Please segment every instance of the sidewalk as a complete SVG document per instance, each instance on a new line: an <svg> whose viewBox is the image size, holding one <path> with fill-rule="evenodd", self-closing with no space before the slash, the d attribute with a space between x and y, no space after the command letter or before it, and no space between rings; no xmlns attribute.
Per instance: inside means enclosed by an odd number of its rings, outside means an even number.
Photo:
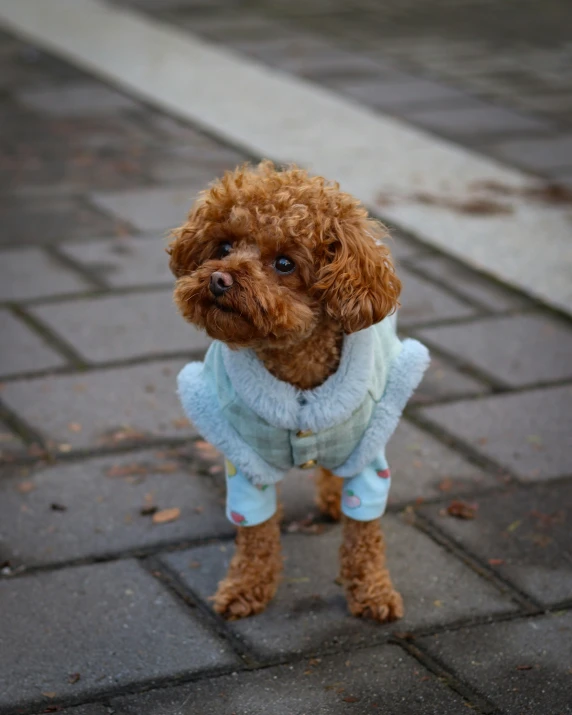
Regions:
<svg viewBox="0 0 572 715"><path fill-rule="evenodd" d="M421 338L432 349L433 365L390 444L388 458L396 478L385 524L391 572L407 606L405 619L381 627L349 617L336 579L339 529L315 514L312 478L298 471L284 484L286 571L278 597L263 615L244 621L224 623L212 611L208 600L232 555L233 527L225 520L222 458L196 435L181 413L174 390L176 373L187 360L204 354L207 338L183 324L171 302L172 281L163 249L165 230L181 221L193 195L213 177L243 161L258 159L194 126L164 114L9 33L0 35L1 118L0 359L0 613L0 714L59 712L69 715L304 715L359 713L458 715L463 712L562 715L572 713L572 566L570 513L572 501L572 325L569 317L479 273L396 227L392 234L404 289L401 333ZM370 13L324 3L310 17L301 3L269 3L236 19L232 6L140 0L130 3L182 27L276 65L361 99L390 96L390 90L357 94L375 45ZM506 147L517 142L513 120L523 122L517 139L532 148L540 139L560 156L561 167L520 166L565 181L572 162L564 153L572 123L564 110L541 116L514 91L503 92L496 75L498 113L474 112L506 127L443 134L478 151L513 161ZM446 79L421 77L420 66L437 73L436 50L416 48L409 69L399 64L411 37L403 30L388 47L397 71L412 72L393 92L432 93L423 121L410 116L406 100L389 112L426 128L427 113L447 115L466 104L445 93ZM313 58L279 54L280 37L269 38L269 22L300 40L305 32L321 32L328 49ZM548 79L539 94L568 97L557 72L564 42L545 49L538 28L529 40L543 55ZM459 35L456 91L473 92L476 85L460 55L475 43ZM469 504L469 519L454 518L448 508L455 499ZM518 61L517 47L507 41L503 54ZM418 33L422 17L409 26Z"/></svg>

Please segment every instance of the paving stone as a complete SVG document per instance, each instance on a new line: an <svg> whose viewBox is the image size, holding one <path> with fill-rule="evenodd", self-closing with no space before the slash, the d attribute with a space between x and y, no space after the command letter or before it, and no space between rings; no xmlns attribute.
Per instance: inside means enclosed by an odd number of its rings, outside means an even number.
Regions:
<svg viewBox="0 0 572 715"><path fill-rule="evenodd" d="M138 443L148 437L185 437L196 434L184 419L176 393L176 375L183 366L184 360L169 360L127 367L108 369L63 376L52 376L30 380L18 380L5 384L2 395L5 404L54 444L61 445L64 452L71 448L85 448L114 445L132 442ZM69 424L80 424L80 429L70 430Z"/></svg>
<svg viewBox="0 0 572 715"><path fill-rule="evenodd" d="M223 175L226 171L234 169L245 162L245 156L234 151L223 147L208 147L182 146L169 153L166 158L155 162L151 168L151 174L157 182L186 182L191 181L202 189L207 187L214 179Z"/></svg>
<svg viewBox="0 0 572 715"><path fill-rule="evenodd" d="M7 425L0 421L0 462L9 462L13 460L16 454L22 451L25 445L21 438L10 430Z"/></svg>
<svg viewBox="0 0 572 715"><path fill-rule="evenodd" d="M427 507L422 510L439 527L470 552L477 555L481 560L544 606L553 605L572 598L572 554L570 540L572 528L572 484L564 483L555 488L542 486L534 489L512 488L506 492L479 498L477 518L473 520L460 520L440 515L439 507Z"/></svg>
<svg viewBox="0 0 572 715"><path fill-rule="evenodd" d="M461 264L444 256L422 256L414 256L411 260L416 268L445 286L453 289L468 299L476 302L491 311L500 312L517 309L529 306L530 302L526 297L499 284L465 267Z"/></svg>
<svg viewBox="0 0 572 715"><path fill-rule="evenodd" d="M572 711L570 692L570 643L572 639L572 612L463 629L426 638L421 642L461 679L484 694L506 713L522 715L536 715L540 713L563 715L570 715Z"/></svg>
<svg viewBox="0 0 572 715"><path fill-rule="evenodd" d="M454 368L443 360L432 355L429 367L421 383L414 394L411 400L412 405L426 404L434 401L487 393L491 390L486 384L469 376Z"/></svg>
<svg viewBox="0 0 572 715"><path fill-rule="evenodd" d="M172 289L164 291L155 291L144 293L132 293L119 296L104 296L91 299L54 303L29 309L32 313L71 344L89 362L100 362L127 359L145 355L186 352L190 354L197 352L203 353L211 342L205 333L184 322L177 311L172 299Z"/></svg>
<svg viewBox="0 0 572 715"><path fill-rule="evenodd" d="M77 262L111 287L134 287L152 284L172 284L174 280L168 266L168 260L165 250L169 241L155 235L141 237L122 237L97 239L86 242L68 243L60 244L59 248L62 253Z"/></svg>
<svg viewBox="0 0 572 715"><path fill-rule="evenodd" d="M398 325L405 326L421 323L428 323L447 319L467 317L472 315L476 312L472 307L464 303L427 281L417 276L404 268L400 268L398 273L402 283L401 305L398 315Z"/></svg>
<svg viewBox="0 0 572 715"><path fill-rule="evenodd" d="M405 420L401 420L388 445L387 456L392 474L392 484L389 500L390 505L450 495L493 485L495 479L464 459L461 455L442 444L430 435Z"/></svg>
<svg viewBox="0 0 572 715"><path fill-rule="evenodd" d="M90 558L181 541L232 535L236 531L224 515L224 494L209 477L197 475L196 466L179 459L175 449L133 452L30 470L26 473L0 480L0 509L5 558L10 561L12 567L59 563L67 560ZM152 515L141 515L141 509L154 506L158 509L179 508L181 512L177 521L161 524L153 524ZM53 509L52 504L60 505L63 509Z"/></svg>
<svg viewBox="0 0 572 715"><path fill-rule="evenodd" d="M111 710L107 706L96 704L90 704L56 711L62 715L113 715Z"/></svg>
<svg viewBox="0 0 572 715"><path fill-rule="evenodd" d="M0 253L0 301L16 301L85 290L89 285L77 274L63 266L42 250L31 247L25 249L5 250Z"/></svg>
<svg viewBox="0 0 572 715"><path fill-rule="evenodd" d="M483 581L424 535L389 514L383 520L388 546L389 565L397 587L402 593L406 606L406 617L396 626L380 627L348 615L342 588L335 583L338 565L337 556L340 538L339 527L333 527L319 535L292 534L283 537L285 560L285 577L275 599L265 612L259 616L230 624L233 630L248 641L262 657L283 656L288 653L311 652L334 645L348 647L358 642L367 642L375 632L381 635L391 629L400 631L441 624L468 617L510 611L513 606L487 582ZM161 557L191 588L205 599L214 593L218 582L224 575L234 548L231 544L213 545L165 555Z"/></svg>
<svg viewBox="0 0 572 715"><path fill-rule="evenodd" d="M426 105L439 105L444 102L470 102L471 98L461 91L452 87L422 78L417 78L396 72L393 76L389 75L385 78L368 80L357 82L339 83L338 88L357 100L380 109L397 110L413 106Z"/></svg>
<svg viewBox="0 0 572 715"><path fill-rule="evenodd" d="M206 187L204 181L198 181L194 184L190 183L184 187L175 187L151 189L138 189L130 191L93 194L92 199L96 205L123 220L127 221L142 231L163 231L171 229L183 223L198 193Z"/></svg>
<svg viewBox="0 0 572 715"><path fill-rule="evenodd" d="M109 217L77 200L63 197L44 199L16 198L0 199L0 222L3 227L0 237L0 244L20 245L24 243L48 244L67 239L83 238L101 235L112 235L129 233L129 228L125 223Z"/></svg>
<svg viewBox="0 0 572 715"><path fill-rule="evenodd" d="M65 359L43 341L41 337L32 331L20 320L15 317L7 310L0 310L0 334L2 338L2 349L0 353L0 375L18 374L33 371L46 370L62 366L66 363Z"/></svg>
<svg viewBox="0 0 572 715"><path fill-rule="evenodd" d="M492 317L464 324L421 329L418 333L420 339L435 345L463 362L474 366L503 384L513 387L518 387L543 382L572 379L572 329L564 323L542 314L527 314L507 317Z"/></svg>
<svg viewBox="0 0 572 715"><path fill-rule="evenodd" d="M113 715L112 710L106 706L97 704L90 704L81 706L63 709L56 711L62 715Z"/></svg>
<svg viewBox="0 0 572 715"><path fill-rule="evenodd" d="M231 712L241 715L301 715L308 712L314 715L340 715L352 712L360 713L382 711L386 715L415 715L422 712L455 715L465 710L465 702L410 656L395 646L383 646L303 662L225 676L211 681L203 681L175 688L159 690L111 700L115 715L139 715L145 712L154 715L193 715L199 702L201 715L227 715Z"/></svg>
<svg viewBox="0 0 572 715"><path fill-rule="evenodd" d="M550 173L552 178L558 183L568 187L572 188L572 168L566 168L568 169L556 170Z"/></svg>
<svg viewBox="0 0 572 715"><path fill-rule="evenodd" d="M120 561L54 571L0 582L0 589L3 608L3 626L0 635L0 668L4 676L4 685L0 694L0 706L15 708L40 701L44 707L57 705L59 698L82 696L86 699L99 692L169 676L173 677L230 665L238 661L224 643L215 638L157 581L133 561ZM80 681L70 682L70 674L80 673ZM44 693L56 693L53 698Z"/></svg>
<svg viewBox="0 0 572 715"><path fill-rule="evenodd" d="M509 110L492 105L486 106L474 99L475 106L452 107L416 110L407 113L408 120L425 128L447 134L473 137L474 135L493 134L505 132L510 134L517 131L526 132L545 132L551 130L551 124L546 121L518 114Z"/></svg>
<svg viewBox="0 0 572 715"><path fill-rule="evenodd" d="M19 90L27 86L36 87L48 82L52 84L62 84L84 80L86 76L82 71L68 63L16 39L13 35L3 32L0 41L2 45L2 72L0 76L0 87L4 90Z"/></svg>
<svg viewBox="0 0 572 715"><path fill-rule="evenodd" d="M500 157L533 171L544 171L572 165L572 135L562 135L543 138L507 140L494 146L494 150Z"/></svg>
<svg viewBox="0 0 572 715"><path fill-rule="evenodd" d="M564 386L532 390L516 394L505 394L452 403L445 405L422 408L421 414L440 427L469 444L475 449L526 481L543 480L572 473L572 454L568 445L572 430L572 386Z"/></svg>
<svg viewBox="0 0 572 715"><path fill-rule="evenodd" d="M105 86L92 83L84 84L68 84L64 86L24 90L16 94L17 100L27 107L52 116L92 116L136 109L139 105L125 95Z"/></svg>

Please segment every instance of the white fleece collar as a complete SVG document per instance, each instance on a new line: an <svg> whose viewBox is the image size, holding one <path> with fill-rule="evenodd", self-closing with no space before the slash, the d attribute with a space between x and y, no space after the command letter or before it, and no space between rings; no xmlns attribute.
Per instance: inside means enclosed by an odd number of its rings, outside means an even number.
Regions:
<svg viewBox="0 0 572 715"><path fill-rule="evenodd" d="M237 394L246 405L268 423L276 427L289 430L310 430L317 432L344 421L360 406L366 396L374 364L374 347L372 327L344 337L339 368L323 384L313 390L300 390L289 384L274 377L264 366L252 350L233 351L223 344L222 351L225 369Z"/></svg>

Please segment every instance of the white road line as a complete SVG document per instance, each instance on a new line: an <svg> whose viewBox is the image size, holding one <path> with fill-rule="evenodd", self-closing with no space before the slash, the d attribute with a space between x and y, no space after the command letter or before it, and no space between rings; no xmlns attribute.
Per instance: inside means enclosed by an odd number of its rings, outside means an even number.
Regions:
<svg viewBox="0 0 572 715"><path fill-rule="evenodd" d="M132 93L176 115L189 119L255 154L281 161L294 161L341 183L343 188L359 197L370 207L423 240L572 314L572 208L555 206L517 196L489 195L493 202L510 205L507 213L466 213L450 208L451 199L462 202L476 198L475 183L490 182L520 188L531 182L526 175L351 102L317 86L283 74L135 12L94 0L0 0L0 21L8 28L96 73ZM424 203L413 197L424 192L440 198L435 204ZM379 201L380 196L393 197L389 204Z"/></svg>

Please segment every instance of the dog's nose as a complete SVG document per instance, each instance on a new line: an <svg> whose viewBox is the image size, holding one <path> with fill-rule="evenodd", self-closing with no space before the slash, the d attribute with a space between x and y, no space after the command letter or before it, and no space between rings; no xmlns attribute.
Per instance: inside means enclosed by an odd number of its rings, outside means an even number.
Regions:
<svg viewBox="0 0 572 715"><path fill-rule="evenodd" d="M217 271L211 275L209 287L214 296L218 297L224 294L233 284L233 278L229 273Z"/></svg>

